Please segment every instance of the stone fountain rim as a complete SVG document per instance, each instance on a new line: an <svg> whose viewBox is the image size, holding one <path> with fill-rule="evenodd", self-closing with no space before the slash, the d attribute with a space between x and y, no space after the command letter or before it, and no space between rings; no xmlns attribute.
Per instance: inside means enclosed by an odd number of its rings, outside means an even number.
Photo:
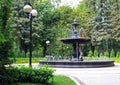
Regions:
<svg viewBox="0 0 120 85"><path fill-rule="evenodd" d="M52 61L42 60L38 63L40 63L40 65L46 65L46 64L51 67L60 68L93 68L106 67L110 67L114 66L114 61L112 60L96 60L82 61Z"/></svg>

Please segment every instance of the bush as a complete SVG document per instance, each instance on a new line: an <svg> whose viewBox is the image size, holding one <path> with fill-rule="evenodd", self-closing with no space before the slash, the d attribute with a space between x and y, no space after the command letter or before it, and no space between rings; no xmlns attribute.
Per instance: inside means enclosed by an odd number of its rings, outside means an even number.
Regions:
<svg viewBox="0 0 120 85"><path fill-rule="evenodd" d="M4 79L6 83L8 79L9 81L7 82L11 83L20 82L24 82L28 83L26 82L33 83L44 83L45 84L50 83L50 79L51 81L53 77L53 74L54 70L49 68L46 66L35 69L35 68L26 67L22 66L23 67L11 67L7 68L7 75L9 76L3 76L5 75L1 76L0 74L0 80L3 80ZM5 77L7 78L2 78Z"/></svg>
<svg viewBox="0 0 120 85"><path fill-rule="evenodd" d="M4 68L0 68L0 85L9 85L9 83L12 83L14 79L10 76L13 76L9 73L11 72L7 72L10 71ZM13 71L12 73L14 73Z"/></svg>
<svg viewBox="0 0 120 85"><path fill-rule="evenodd" d="M88 54L88 57L93 57L93 54L91 50L90 50Z"/></svg>
<svg viewBox="0 0 120 85"><path fill-rule="evenodd" d="M12 42L8 41L4 41L6 42L0 42L0 65L4 65L9 64L9 60L8 57L12 56Z"/></svg>

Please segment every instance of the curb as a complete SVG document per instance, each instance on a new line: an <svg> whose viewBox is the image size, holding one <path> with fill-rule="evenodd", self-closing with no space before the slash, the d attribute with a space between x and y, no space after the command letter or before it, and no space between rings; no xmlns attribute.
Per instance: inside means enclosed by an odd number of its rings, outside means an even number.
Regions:
<svg viewBox="0 0 120 85"><path fill-rule="evenodd" d="M76 84L77 85L87 85L82 81L77 78L78 77L73 76L69 76Z"/></svg>

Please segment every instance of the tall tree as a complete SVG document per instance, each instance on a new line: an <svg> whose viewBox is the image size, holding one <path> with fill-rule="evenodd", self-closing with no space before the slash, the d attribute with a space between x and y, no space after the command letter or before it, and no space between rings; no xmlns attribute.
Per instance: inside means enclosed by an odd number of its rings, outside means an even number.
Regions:
<svg viewBox="0 0 120 85"><path fill-rule="evenodd" d="M98 46L98 55L100 58L100 53L106 50L108 51L109 52L109 56L110 56L110 52L111 50L109 45L111 44L109 43L108 43L112 37L112 31L111 20L110 13L111 15L110 4L109 0L105 0L104 2L104 0L100 0L99 2L98 11L95 15L93 22L93 27L91 31L91 34L92 42L97 44ZM104 48L103 44L106 44L106 48ZM102 49L106 49L104 50Z"/></svg>
<svg viewBox="0 0 120 85"><path fill-rule="evenodd" d="M24 13L23 8L26 2L27 4L27 1L24 1L24 2L20 0L14 0L12 4L13 4L12 11L12 15L11 19L12 25L11 26L13 29L12 33L13 35L14 41L15 39L16 46L15 47L19 48L21 52L24 51L26 57L26 55L29 45L29 21L28 17L27 19L28 15Z"/></svg>
<svg viewBox="0 0 120 85"><path fill-rule="evenodd" d="M2 41L0 41L0 76L5 76L6 74L5 65L10 63L9 57L13 55L11 55L12 53L12 40L11 33L11 29L9 25L10 25L9 19L11 11L10 8L11 10L11 0L1 0L0 3L0 36L1 34L4 38L4 42ZM1 78L0 82L1 84L1 79L4 83L8 81L4 81L4 79L2 80Z"/></svg>
<svg viewBox="0 0 120 85"><path fill-rule="evenodd" d="M43 48L43 57L45 57L47 49L47 46L46 41L49 40L51 44L55 41L56 37L56 31L55 33L56 28L55 30L54 26L59 19L58 20L58 16L55 15L58 13L55 13L55 7L51 0L42 0L40 1L36 1L35 5L36 4L37 4L36 7L36 8L40 8L36 10L38 10L37 24L38 23L39 23L38 27L34 28L36 29L36 34L35 32L36 38L34 39L38 41L35 42L39 42L39 43Z"/></svg>
<svg viewBox="0 0 120 85"><path fill-rule="evenodd" d="M120 1L118 0L113 0L111 1L112 5L112 17L113 15L112 19L113 29L112 44L113 50L115 54L114 56L116 57L120 49L120 43L119 45L120 41Z"/></svg>

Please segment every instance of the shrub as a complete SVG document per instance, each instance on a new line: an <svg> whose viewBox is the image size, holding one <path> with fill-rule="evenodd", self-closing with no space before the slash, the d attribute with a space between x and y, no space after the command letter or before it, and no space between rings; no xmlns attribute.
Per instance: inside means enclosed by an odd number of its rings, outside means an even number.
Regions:
<svg viewBox="0 0 120 85"><path fill-rule="evenodd" d="M94 55L96 57L98 57L98 52L99 51L95 50Z"/></svg>
<svg viewBox="0 0 120 85"><path fill-rule="evenodd" d="M14 79L10 76L12 76L10 70L4 68L0 68L0 85L9 85L9 83L13 83L14 81ZM11 72L14 73L14 71Z"/></svg>
<svg viewBox="0 0 120 85"><path fill-rule="evenodd" d="M88 56L89 57L93 57L93 55L92 51L89 51Z"/></svg>
<svg viewBox="0 0 120 85"><path fill-rule="evenodd" d="M45 84L50 83L50 79L51 81L53 77L53 74L54 70L49 68L48 66L44 66L36 69L36 68L25 67L23 66L21 67L9 67L5 70L7 70L7 73L5 73L9 76L3 76L5 75L1 76L0 74L0 80L3 80L4 78L5 81L10 80L8 82L12 83L19 82L24 82L28 83L26 82L33 83L41 83Z"/></svg>

